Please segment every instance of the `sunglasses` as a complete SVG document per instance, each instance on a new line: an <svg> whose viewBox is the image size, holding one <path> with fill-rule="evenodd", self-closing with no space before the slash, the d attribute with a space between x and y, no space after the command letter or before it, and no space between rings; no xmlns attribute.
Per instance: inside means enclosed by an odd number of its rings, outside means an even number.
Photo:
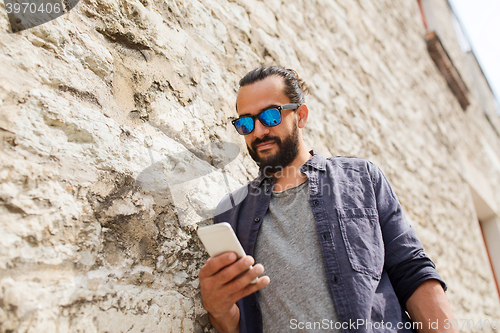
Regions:
<svg viewBox="0 0 500 333"><path fill-rule="evenodd" d="M272 127L276 126L280 124L282 120L282 116L281 111L287 109L296 110L301 104L287 104L280 106L274 107L264 110L258 114L253 116L243 116L239 118L231 121L235 127L237 131L240 135L245 135L249 134L253 131L255 127L255 122L257 118L264 126L268 127Z"/></svg>

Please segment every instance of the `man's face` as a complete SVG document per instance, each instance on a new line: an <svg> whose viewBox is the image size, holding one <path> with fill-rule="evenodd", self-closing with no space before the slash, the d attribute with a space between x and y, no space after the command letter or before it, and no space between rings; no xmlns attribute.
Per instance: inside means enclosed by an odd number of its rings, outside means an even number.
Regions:
<svg viewBox="0 0 500 333"><path fill-rule="evenodd" d="M296 113L292 110L282 110L282 121L279 125L272 127L266 127L258 120L255 121L255 129L249 134L244 136L249 153L256 163L267 172L274 173L287 166L295 159L298 154L299 148L299 133L297 124ZM262 80L240 88L237 99L237 107L239 116L248 115L255 115L268 108L287 104L291 103L289 99L284 93L284 84L282 78L275 76L271 76Z"/></svg>

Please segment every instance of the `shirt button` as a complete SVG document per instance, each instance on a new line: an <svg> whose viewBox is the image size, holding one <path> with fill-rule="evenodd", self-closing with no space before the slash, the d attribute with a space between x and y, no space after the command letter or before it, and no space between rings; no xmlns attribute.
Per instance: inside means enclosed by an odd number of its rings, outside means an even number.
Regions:
<svg viewBox="0 0 500 333"><path fill-rule="evenodd" d="M314 200L313 203L314 206L318 206L319 205L319 201L318 200Z"/></svg>
<svg viewBox="0 0 500 333"><path fill-rule="evenodd" d="M258 218L257 216L254 220L255 223L258 223L260 220L259 216Z"/></svg>
<svg viewBox="0 0 500 333"><path fill-rule="evenodd" d="M265 193L268 193L269 191L269 189L267 187L265 190Z"/></svg>

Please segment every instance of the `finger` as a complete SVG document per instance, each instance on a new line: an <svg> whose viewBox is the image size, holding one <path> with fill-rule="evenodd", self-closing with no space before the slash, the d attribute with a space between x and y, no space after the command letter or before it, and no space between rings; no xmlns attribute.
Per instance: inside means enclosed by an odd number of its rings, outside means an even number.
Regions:
<svg viewBox="0 0 500 333"><path fill-rule="evenodd" d="M247 255L247 256L241 258L233 264L223 269L216 275L218 280L221 284L225 284L231 281L236 278L241 274L250 269L252 264L255 262L252 256Z"/></svg>
<svg viewBox="0 0 500 333"><path fill-rule="evenodd" d="M256 284L248 284L246 287L231 295L232 301L235 302L242 298L247 296L263 288L269 284L271 279L267 276L260 276Z"/></svg>
<svg viewBox="0 0 500 333"><path fill-rule="evenodd" d="M225 286L228 293L233 294L238 292L245 288L250 284L256 284L252 283L256 278L263 274L264 268L261 264L257 264L253 267L252 267L232 281Z"/></svg>
<svg viewBox="0 0 500 333"><path fill-rule="evenodd" d="M204 278L215 275L222 269L227 266L235 262L237 255L233 252L227 252L218 256L210 258L205 263L200 270L199 277L203 279Z"/></svg>

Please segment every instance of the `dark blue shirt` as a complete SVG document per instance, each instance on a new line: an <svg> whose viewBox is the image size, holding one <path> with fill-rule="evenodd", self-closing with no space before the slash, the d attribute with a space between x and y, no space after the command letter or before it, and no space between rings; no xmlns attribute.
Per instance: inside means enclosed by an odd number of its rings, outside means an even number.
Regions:
<svg viewBox="0 0 500 333"><path fill-rule="evenodd" d="M334 157L326 159L314 150L310 152L314 155L299 169L309 179L310 201L315 220L329 284L340 321L337 325L345 332L412 332L410 321L405 311L405 303L420 284L428 279L437 279L446 288L433 263L425 253L413 227L407 222L400 205L388 181L378 167L366 160L348 157ZM247 254L253 255L258 232L269 204L275 179L261 172L257 178L224 198L218 206L214 223L229 222L233 228ZM262 332L262 317L255 292L237 302L240 312L240 332Z"/></svg>

